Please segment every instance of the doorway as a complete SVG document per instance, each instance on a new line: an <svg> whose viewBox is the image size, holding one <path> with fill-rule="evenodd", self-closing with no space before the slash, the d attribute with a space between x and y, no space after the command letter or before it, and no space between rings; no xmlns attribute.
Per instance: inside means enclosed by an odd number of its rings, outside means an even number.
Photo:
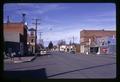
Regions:
<svg viewBox="0 0 120 82"><path fill-rule="evenodd" d="M98 49L100 48L96 47L90 47L90 53L94 53L94 54L98 53Z"/></svg>

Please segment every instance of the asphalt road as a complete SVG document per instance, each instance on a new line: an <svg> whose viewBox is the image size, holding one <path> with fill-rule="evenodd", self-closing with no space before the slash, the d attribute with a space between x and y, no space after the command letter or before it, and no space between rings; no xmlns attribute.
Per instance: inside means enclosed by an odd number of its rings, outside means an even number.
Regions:
<svg viewBox="0 0 120 82"><path fill-rule="evenodd" d="M38 56L34 61L30 62L15 64L8 64L10 63L4 64L4 70L7 71L17 71L34 70L34 75L31 75L38 78L41 75L38 70L43 69L44 69L44 76L45 74L48 79L52 78L55 79L63 78L66 79L89 79L93 78L98 79L103 79L116 78L116 57L115 55L111 56L113 55L83 55L73 54L61 52L51 52L51 55L42 56Z"/></svg>

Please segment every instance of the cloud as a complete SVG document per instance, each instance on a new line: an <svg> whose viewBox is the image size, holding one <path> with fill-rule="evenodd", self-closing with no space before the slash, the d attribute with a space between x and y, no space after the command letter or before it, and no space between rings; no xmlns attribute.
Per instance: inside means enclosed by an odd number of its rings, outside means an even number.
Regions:
<svg viewBox="0 0 120 82"><path fill-rule="evenodd" d="M58 19L53 19L53 18L48 16L44 16L43 18L42 16L42 22L45 23L51 24L51 23L55 25L60 24L61 24L61 21L57 20Z"/></svg>
<svg viewBox="0 0 120 82"><path fill-rule="evenodd" d="M43 4L37 5L39 4L35 5L36 4L32 5L30 5L26 4L28 5L24 4L19 4L19 6L21 6L21 8L18 8L20 9L15 12L17 14L21 14L23 12L27 14L28 20L29 21L36 16L38 16L39 14L39 17L43 17L43 18L43 20L41 21L44 25L45 22L51 24L51 23L55 25L56 24L60 24L62 23L58 20L51 18L47 16L44 17L43 16L40 16L41 15L48 12L54 10L62 9L66 8L64 7L59 4ZM22 8L24 5L26 7Z"/></svg>
<svg viewBox="0 0 120 82"><path fill-rule="evenodd" d="M90 22L116 22L116 18L111 18L113 17L109 18L94 18L88 19L85 21Z"/></svg>
<svg viewBox="0 0 120 82"><path fill-rule="evenodd" d="M97 23L102 22L116 22L116 14L115 13L111 13L105 12L107 13L100 13L95 15L91 15L84 18L82 21L87 22L93 22Z"/></svg>
<svg viewBox="0 0 120 82"><path fill-rule="evenodd" d="M80 29L70 29L72 30L58 32L53 32L44 34L42 37L44 39L45 45L46 47L48 45L51 40L54 44L55 45L57 45L58 41L61 40L65 40L68 45L71 39L71 42L73 42L73 38L72 38L74 35L74 41L75 43L79 43L80 37Z"/></svg>
<svg viewBox="0 0 120 82"><path fill-rule="evenodd" d="M15 3L11 4L5 4L4 7L4 17L6 17L6 15L10 15L10 12L12 16L14 13L14 16L18 15L22 15L20 14L25 13L28 17L32 19L33 18L39 15L40 17L40 15L44 15L44 13L46 13L50 11L62 9L63 9L65 8L59 5L61 4L49 3L50 4L46 3L37 3L39 4L31 3L16 3L18 4Z"/></svg>
<svg viewBox="0 0 120 82"><path fill-rule="evenodd" d="M61 4L56 4L50 3L52 4L45 3L47 4L43 3L44 4L35 4L30 6L34 6L33 9L34 12L32 13L43 14L53 10L63 9L64 8L59 5ZM26 4L26 6L27 6L27 5ZM31 11L30 10L30 12L31 12Z"/></svg>
<svg viewBox="0 0 120 82"><path fill-rule="evenodd" d="M56 40L65 39L65 40L70 39L72 38L69 38L74 36L75 38L79 38L80 29L78 27L77 29L73 29L65 30L63 28L63 31L53 32L47 32L47 33L43 35L43 38L46 40L54 40L52 41Z"/></svg>

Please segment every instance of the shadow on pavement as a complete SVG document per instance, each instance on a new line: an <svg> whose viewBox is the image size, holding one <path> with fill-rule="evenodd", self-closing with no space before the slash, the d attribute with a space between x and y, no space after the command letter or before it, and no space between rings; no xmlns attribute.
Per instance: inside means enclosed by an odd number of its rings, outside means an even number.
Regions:
<svg viewBox="0 0 120 82"><path fill-rule="evenodd" d="M35 79L33 78L38 79L47 79L46 70L45 68L41 68L43 69L31 70L24 70L20 71L22 70L18 71L4 71L4 78L7 79Z"/></svg>
<svg viewBox="0 0 120 82"><path fill-rule="evenodd" d="M108 63L110 64L105 64L101 65L93 66L88 67L79 69L69 71L56 74L48 76L48 78L51 77L58 76L56 75L61 75L69 73L78 71L83 70L94 68L105 66L110 65L117 64L115 63Z"/></svg>

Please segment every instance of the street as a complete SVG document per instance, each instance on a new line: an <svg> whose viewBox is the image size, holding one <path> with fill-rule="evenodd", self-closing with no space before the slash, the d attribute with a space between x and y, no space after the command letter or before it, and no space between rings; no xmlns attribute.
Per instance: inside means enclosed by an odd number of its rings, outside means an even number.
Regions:
<svg viewBox="0 0 120 82"><path fill-rule="evenodd" d="M112 78L116 78L116 56L114 55L99 55L91 54L89 55L73 54L63 52L59 52L55 51L53 53L52 51L50 55L40 56L38 56L34 61L23 63L5 63L4 66L4 70L7 71L17 71L32 70L45 69L44 71L46 75L47 78L49 79L53 78L54 79L64 78L65 79L89 79L94 78L92 79L101 78L105 78L107 79ZM33 74L37 74L39 72L37 72ZM37 77L39 78L39 74ZM13 76L14 78L14 73Z"/></svg>

